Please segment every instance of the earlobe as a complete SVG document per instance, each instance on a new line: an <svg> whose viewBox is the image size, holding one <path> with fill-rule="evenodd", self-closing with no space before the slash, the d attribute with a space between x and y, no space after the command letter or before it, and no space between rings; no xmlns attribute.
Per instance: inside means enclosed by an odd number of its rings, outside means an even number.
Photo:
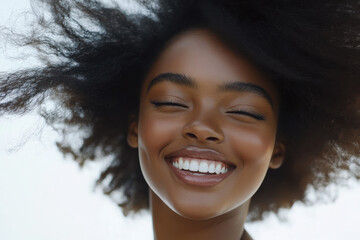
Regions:
<svg viewBox="0 0 360 240"><path fill-rule="evenodd" d="M135 148L139 147L138 146L138 125L136 121L132 121L134 122L131 122L128 128L127 139L127 141L130 147Z"/></svg>
<svg viewBox="0 0 360 240"><path fill-rule="evenodd" d="M285 144L281 142L276 142L272 156L272 157L269 164L269 168L274 169L275 169L279 168L282 164L284 160L285 156L286 148L285 149Z"/></svg>

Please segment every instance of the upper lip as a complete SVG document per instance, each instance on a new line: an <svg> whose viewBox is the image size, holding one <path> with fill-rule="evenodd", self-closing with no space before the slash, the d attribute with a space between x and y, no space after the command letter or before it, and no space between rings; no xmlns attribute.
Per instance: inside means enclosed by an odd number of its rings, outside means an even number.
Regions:
<svg viewBox="0 0 360 240"><path fill-rule="evenodd" d="M190 146L190 147L183 148L168 154L164 158L167 159L178 157L186 157L198 159L204 159L216 161L219 161L231 166L236 166L232 162L228 160L220 153L212 149L194 147Z"/></svg>

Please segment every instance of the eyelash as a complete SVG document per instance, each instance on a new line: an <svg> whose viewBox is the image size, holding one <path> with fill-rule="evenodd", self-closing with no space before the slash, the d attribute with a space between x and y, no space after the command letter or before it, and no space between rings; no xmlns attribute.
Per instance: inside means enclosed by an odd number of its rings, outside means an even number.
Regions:
<svg viewBox="0 0 360 240"><path fill-rule="evenodd" d="M257 120L265 120L264 116L257 114L239 110L240 111L229 111L225 113L229 113L240 114L245 115L251 117ZM151 101L152 104L156 106L154 107L169 106L176 106L186 108L188 108L188 106L174 102L161 102Z"/></svg>
<svg viewBox="0 0 360 240"><path fill-rule="evenodd" d="M161 102L151 101L152 104L156 106L154 107L169 106L177 106L185 108L188 108L188 106L174 102Z"/></svg>
<svg viewBox="0 0 360 240"><path fill-rule="evenodd" d="M246 115L256 119L257 120L261 120L261 121L265 120L265 117L261 115L257 114L244 111L240 111L242 110L238 111L229 111L225 113L230 113L239 114Z"/></svg>

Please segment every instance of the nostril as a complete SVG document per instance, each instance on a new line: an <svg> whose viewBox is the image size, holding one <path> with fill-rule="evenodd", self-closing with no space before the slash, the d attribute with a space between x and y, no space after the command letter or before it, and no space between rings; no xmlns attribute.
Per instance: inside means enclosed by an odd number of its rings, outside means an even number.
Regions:
<svg viewBox="0 0 360 240"><path fill-rule="evenodd" d="M218 138L214 137L208 137L207 140L215 142L219 140Z"/></svg>
<svg viewBox="0 0 360 240"><path fill-rule="evenodd" d="M191 138L197 139L197 136L195 134L191 133L187 133L185 134Z"/></svg>

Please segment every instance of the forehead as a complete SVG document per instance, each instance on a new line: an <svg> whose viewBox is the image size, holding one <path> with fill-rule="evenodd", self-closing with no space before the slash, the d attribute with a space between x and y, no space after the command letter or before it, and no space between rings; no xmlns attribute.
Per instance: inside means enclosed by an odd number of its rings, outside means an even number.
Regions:
<svg viewBox="0 0 360 240"><path fill-rule="evenodd" d="M191 29L181 33L172 39L165 47L151 68L147 76L143 85L146 88L151 80L159 74L169 72L184 74L196 80L202 79L206 79L206 84L211 83L218 84L222 81L238 81L255 84L260 86L267 90L277 103L277 92L275 86L258 71L255 66L251 64L248 60L235 53L235 51L222 42L215 34L205 29Z"/></svg>

